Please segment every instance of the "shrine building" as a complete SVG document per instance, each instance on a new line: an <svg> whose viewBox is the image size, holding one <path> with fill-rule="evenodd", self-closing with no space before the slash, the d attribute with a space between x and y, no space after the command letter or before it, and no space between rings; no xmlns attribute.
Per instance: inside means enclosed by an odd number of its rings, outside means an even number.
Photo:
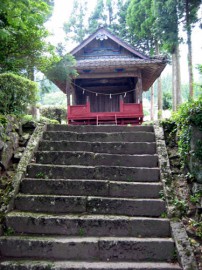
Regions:
<svg viewBox="0 0 202 270"><path fill-rule="evenodd" d="M67 85L55 82L58 86L67 96L68 103L67 116L69 125L98 125L103 124L126 125L128 124L137 125L141 124L143 120L143 114L142 97L143 91L148 91L151 86L160 75L166 65L166 59L162 57L149 57L139 52L132 46L128 44L104 28L100 28L95 33L91 35L69 53L76 58L76 68L78 76Z"/></svg>

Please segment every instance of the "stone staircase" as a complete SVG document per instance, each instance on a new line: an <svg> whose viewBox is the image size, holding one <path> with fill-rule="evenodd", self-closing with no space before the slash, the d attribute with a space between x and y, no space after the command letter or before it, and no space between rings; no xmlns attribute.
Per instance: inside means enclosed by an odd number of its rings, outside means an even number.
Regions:
<svg viewBox="0 0 202 270"><path fill-rule="evenodd" d="M26 177L21 183L20 192L15 199L15 209L6 216L7 232L14 232L14 234L0 237L0 248L2 260L0 264L0 269L38 270L47 269L76 269L101 270L105 269L156 270L173 270L181 269L177 263L174 242L171 237L169 220L163 217L166 211L164 201L158 196L162 188L156 152L155 136L152 126L123 127L119 126L49 126L43 137L35 156L36 160L28 166Z"/></svg>

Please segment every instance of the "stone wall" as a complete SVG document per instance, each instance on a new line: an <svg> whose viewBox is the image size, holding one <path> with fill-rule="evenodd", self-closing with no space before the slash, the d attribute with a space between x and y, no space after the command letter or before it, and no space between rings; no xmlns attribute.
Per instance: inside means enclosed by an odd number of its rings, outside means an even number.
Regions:
<svg viewBox="0 0 202 270"><path fill-rule="evenodd" d="M191 146L191 152L196 154L191 156L189 160L189 168L190 170L194 175L195 176L198 183L202 184L202 160L197 157L197 151L201 148L202 140L202 130L199 129L201 128L194 126L192 126L191 129L192 130L191 143L190 148Z"/></svg>
<svg viewBox="0 0 202 270"><path fill-rule="evenodd" d="M0 174L1 174L5 171L9 170L10 166L11 166L16 163L18 163L24 151L28 141L35 127L35 123L29 123L29 126L27 123L23 123L20 121L14 116L6 116L5 119L4 124L0 124Z"/></svg>

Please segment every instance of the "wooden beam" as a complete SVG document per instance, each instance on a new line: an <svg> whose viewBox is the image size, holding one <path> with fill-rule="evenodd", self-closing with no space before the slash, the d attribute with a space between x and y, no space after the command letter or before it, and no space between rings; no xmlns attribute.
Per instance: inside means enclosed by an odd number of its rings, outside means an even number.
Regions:
<svg viewBox="0 0 202 270"><path fill-rule="evenodd" d="M88 79L90 80L82 79L77 82L76 80L76 83L83 87L89 87L106 86L104 85L111 86L117 86L129 84L129 82L128 77L124 78L119 78L97 79Z"/></svg>
<svg viewBox="0 0 202 270"><path fill-rule="evenodd" d="M127 85L123 86L104 86L90 87L86 87L85 89L96 92L100 92L101 93L107 91L117 92L118 91L124 91L122 92L126 91L131 90L131 89L127 87Z"/></svg>
<svg viewBox="0 0 202 270"><path fill-rule="evenodd" d="M128 72L124 73L90 73L88 74L80 73L78 77L76 78L79 79L85 79L102 78L119 78L123 77L121 78L130 77L138 77L138 73L131 72Z"/></svg>

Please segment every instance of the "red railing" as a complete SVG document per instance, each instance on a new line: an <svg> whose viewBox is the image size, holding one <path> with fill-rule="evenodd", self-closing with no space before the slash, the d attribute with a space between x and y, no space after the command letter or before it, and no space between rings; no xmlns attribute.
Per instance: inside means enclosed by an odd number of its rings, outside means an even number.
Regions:
<svg viewBox="0 0 202 270"><path fill-rule="evenodd" d="M141 124L143 120L143 111L142 104L132 103L125 103L121 98L120 103L120 111L116 112L91 112L90 109L90 104L89 100L85 105L78 105L68 106L68 123L71 124L98 124L98 118L100 122L104 122L115 121L115 123L125 124L130 122L134 123Z"/></svg>

